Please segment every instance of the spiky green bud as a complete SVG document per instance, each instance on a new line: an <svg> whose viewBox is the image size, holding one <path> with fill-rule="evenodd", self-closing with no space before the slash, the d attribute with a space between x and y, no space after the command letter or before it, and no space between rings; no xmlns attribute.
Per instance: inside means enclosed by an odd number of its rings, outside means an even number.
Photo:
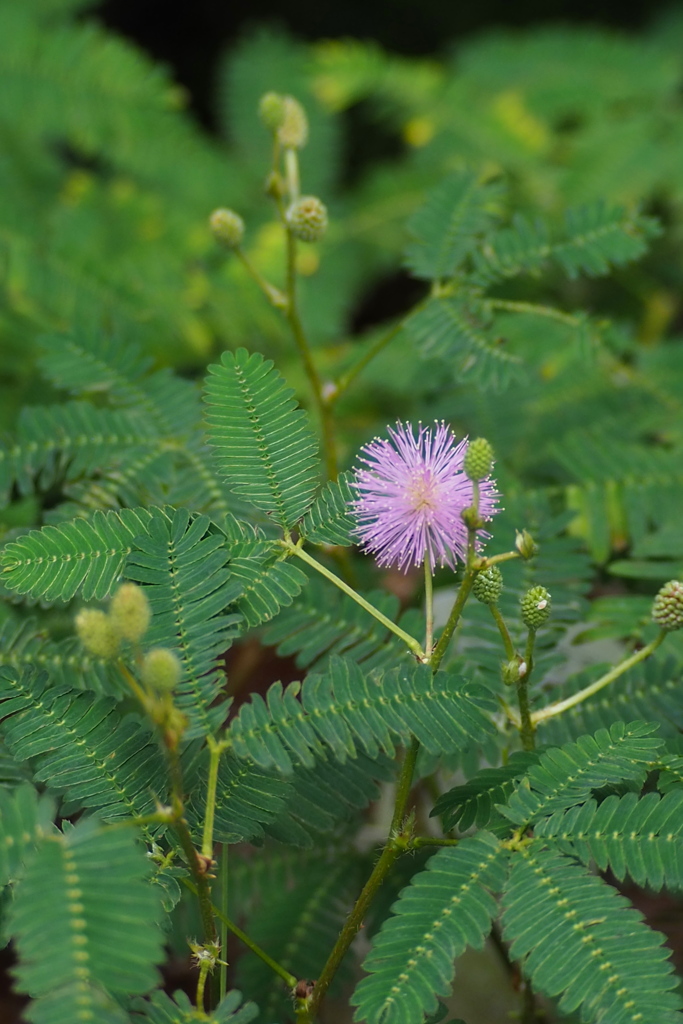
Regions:
<svg viewBox="0 0 683 1024"><path fill-rule="evenodd" d="M245 228L243 219L233 210L225 208L218 208L211 213L209 222L211 230L216 240L228 248L234 249L239 247L243 239Z"/></svg>
<svg viewBox="0 0 683 1024"><path fill-rule="evenodd" d="M676 580L671 580L664 585L655 597L652 608L652 617L655 623L664 631L673 631L683 627L683 582Z"/></svg>
<svg viewBox="0 0 683 1024"><path fill-rule="evenodd" d="M528 559L532 558L538 551L538 546L526 529L520 531L516 531L515 547L523 558Z"/></svg>
<svg viewBox="0 0 683 1024"><path fill-rule="evenodd" d="M475 597L484 604L491 605L496 604L500 597L503 586L503 578L498 566L494 565L481 571L475 578L473 585L473 592Z"/></svg>
<svg viewBox="0 0 683 1024"><path fill-rule="evenodd" d="M274 132L278 130L284 123L286 115L286 106L285 97L275 92L271 91L264 94L260 99L258 111L261 122L270 130Z"/></svg>
<svg viewBox="0 0 683 1024"><path fill-rule="evenodd" d="M164 648L156 648L147 652L143 660L141 671L141 679L150 689L160 692L168 692L173 690L180 680L182 672L180 661L172 651Z"/></svg>
<svg viewBox="0 0 683 1024"><path fill-rule="evenodd" d="M328 221L326 208L320 199L314 196L301 196L290 205L286 215L288 226L293 235L300 240L308 242L315 242L322 238L326 230Z"/></svg>
<svg viewBox="0 0 683 1024"><path fill-rule="evenodd" d="M477 481L483 479L489 475L492 469L494 456L492 445L484 438L477 438L470 442L465 455L463 467L466 474L470 480Z"/></svg>
<svg viewBox="0 0 683 1024"><path fill-rule="evenodd" d="M151 618L151 611L148 599L143 589L135 583L124 583L117 589L112 598L109 610L109 617L112 626L121 638L134 642L138 642L146 632L149 626Z"/></svg>
<svg viewBox="0 0 683 1024"><path fill-rule="evenodd" d="M84 608L76 616L75 621L76 631L83 646L91 653L101 658L112 659L117 656L119 650L120 636L113 626L107 614L99 609Z"/></svg>
<svg viewBox="0 0 683 1024"><path fill-rule="evenodd" d="M537 631L547 620L551 609L551 596L548 590L541 586L532 587L521 599L521 613L523 621L529 630Z"/></svg>
<svg viewBox="0 0 683 1024"><path fill-rule="evenodd" d="M301 104L291 96L283 96L284 116L277 130L277 137L282 146L286 148L299 149L305 145L308 137L308 123L306 114Z"/></svg>

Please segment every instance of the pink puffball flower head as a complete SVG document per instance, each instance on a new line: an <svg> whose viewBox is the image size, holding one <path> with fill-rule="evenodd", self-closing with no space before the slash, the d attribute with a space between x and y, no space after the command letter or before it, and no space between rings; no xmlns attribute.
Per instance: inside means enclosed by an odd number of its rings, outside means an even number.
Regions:
<svg viewBox="0 0 683 1024"><path fill-rule="evenodd" d="M396 566L405 572L410 566L421 566L427 555L433 572L437 564L455 569L455 560L466 561L468 532L461 513L473 504L473 484L464 471L463 466L468 443L467 438L457 442L450 428L442 422L426 428L419 424L416 438L411 424L398 422L395 429L388 428L390 440L377 438L362 448L352 487L359 496L350 503L357 522L356 533L363 548L374 555L380 567ZM495 482L488 477L479 481L479 515L486 522L498 511ZM477 536L482 539L490 535L480 529Z"/></svg>

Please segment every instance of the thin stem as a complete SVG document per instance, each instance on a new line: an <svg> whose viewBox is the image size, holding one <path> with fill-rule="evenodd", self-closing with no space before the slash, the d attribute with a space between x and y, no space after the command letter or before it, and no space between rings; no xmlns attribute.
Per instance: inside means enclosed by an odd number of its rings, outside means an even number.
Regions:
<svg viewBox="0 0 683 1024"><path fill-rule="evenodd" d="M271 957L240 928L220 909L212 904L211 908L213 913L229 930L276 974L284 981L288 988L293 989L296 985L298 979ZM184 879L185 886L197 895L196 885L188 879Z"/></svg>
<svg viewBox="0 0 683 1024"><path fill-rule="evenodd" d="M507 552L493 556L486 556L483 560L482 569L488 568L493 565L499 564L509 560L515 559L520 557L519 551L509 551Z"/></svg>
<svg viewBox="0 0 683 1024"><path fill-rule="evenodd" d="M207 742L210 754L209 771L207 786L206 804L203 833L202 852L203 856L211 859L213 855L213 833L216 804L216 795L220 757L227 744L217 742L213 737L209 736Z"/></svg>
<svg viewBox="0 0 683 1024"><path fill-rule="evenodd" d="M424 562L425 584L426 635L424 647L426 660L431 657L433 642L433 628L434 624L433 605L433 583L431 562L428 551L426 552Z"/></svg>
<svg viewBox="0 0 683 1024"><path fill-rule="evenodd" d="M210 969L210 965L208 961L202 960L199 965L199 976L197 984L196 1001L197 1011L204 1012L204 995L206 979Z"/></svg>
<svg viewBox="0 0 683 1024"><path fill-rule="evenodd" d="M610 670L596 681L566 699L549 705L533 713L531 718L534 725L553 717L581 703L621 676L625 672L632 667L647 658L659 647L666 635L666 631L661 631L655 639Z"/></svg>
<svg viewBox="0 0 683 1024"><path fill-rule="evenodd" d="M298 158L297 151L291 147L286 147L284 153L285 173L290 202L294 202L299 197L300 189L300 180Z"/></svg>
<svg viewBox="0 0 683 1024"><path fill-rule="evenodd" d="M418 849L426 847L443 847L460 845L461 839L451 838L443 838L424 836L419 836L409 840L408 847L409 850Z"/></svg>
<svg viewBox="0 0 683 1024"><path fill-rule="evenodd" d="M285 309L288 303L287 297L278 289L267 281L256 269L241 248L237 247L234 251L244 267L272 305L279 309Z"/></svg>
<svg viewBox="0 0 683 1024"><path fill-rule="evenodd" d="M194 879L204 934L204 942L216 943L216 931L210 895L210 889L204 865L201 862L191 837L187 823L184 818L184 793L181 769L177 749L166 744L172 787L172 802L176 817L173 827L176 833Z"/></svg>
<svg viewBox="0 0 683 1024"><path fill-rule="evenodd" d="M500 633L508 660L514 659L516 654L512 640L508 629L501 612L496 604L490 604L489 607L492 615L496 623Z"/></svg>
<svg viewBox="0 0 683 1024"><path fill-rule="evenodd" d="M296 240L288 226L281 201L278 205L286 234L287 258L287 303L285 312L308 379L318 411L322 430L326 467L328 478L334 480L338 475L338 468L332 409L325 396L323 384L312 357L311 350L302 325L298 309L297 294L296 251Z"/></svg>
<svg viewBox="0 0 683 1024"><path fill-rule="evenodd" d="M368 347L363 354L338 380L331 401L336 401L349 387L354 380L377 355L381 353L384 349L401 331L405 325L405 318L400 320Z"/></svg>
<svg viewBox="0 0 683 1024"><path fill-rule="evenodd" d="M401 840L398 833L402 826L411 789L415 765L419 747L418 741L414 739L406 752L397 789L396 801L391 826L391 836L343 927L335 945L316 983L306 1013L302 1014L302 1022L313 1021L321 1002L349 947L362 925L364 917L378 890L397 857L406 847L407 843L405 839Z"/></svg>
<svg viewBox="0 0 683 1024"><path fill-rule="evenodd" d="M517 693L520 716L520 736L523 749L529 751L535 749L535 726L531 718L528 689L530 677L533 666L533 654L536 632L529 629L528 633L524 659L524 672L520 674L517 684Z"/></svg>
<svg viewBox="0 0 683 1024"><path fill-rule="evenodd" d="M527 313L556 320L573 327L578 327L582 321L577 317L549 307L527 302L498 299L485 299L483 305L491 309L522 313Z"/></svg>
<svg viewBox="0 0 683 1024"><path fill-rule="evenodd" d="M226 922L228 907L228 844L224 842L221 846L220 867L220 910L216 911L220 924L220 944L222 959L219 965L219 1001L225 997L227 990L227 964L226 960L228 928Z"/></svg>
<svg viewBox="0 0 683 1024"><path fill-rule="evenodd" d="M455 629L460 619L464 607L473 585L476 572L468 569L462 581L454 604L445 627L437 643L430 660L430 664L436 672L445 654Z"/></svg>
<svg viewBox="0 0 683 1024"><path fill-rule="evenodd" d="M415 654L421 661L425 660L424 652L418 641L403 630L341 579L310 555L300 546L290 541L282 541L283 546L292 554L299 558L329 580L393 633L402 639L411 652Z"/></svg>

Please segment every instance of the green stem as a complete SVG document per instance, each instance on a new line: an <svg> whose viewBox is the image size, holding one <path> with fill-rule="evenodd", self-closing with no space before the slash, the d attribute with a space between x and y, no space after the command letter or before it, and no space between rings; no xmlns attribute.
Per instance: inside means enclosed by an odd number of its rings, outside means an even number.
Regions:
<svg viewBox="0 0 683 1024"><path fill-rule="evenodd" d="M433 583L431 562L428 551L426 552L424 562L425 584L426 635L424 647L426 660L431 657L433 645L433 626L434 622L433 609Z"/></svg>
<svg viewBox="0 0 683 1024"><path fill-rule="evenodd" d="M205 943L216 943L216 931L210 895L210 889L207 876L191 837L187 823L184 818L184 790L180 763L176 747L166 744L170 772L172 791L172 802L176 818L173 826L194 879L202 923Z"/></svg>
<svg viewBox="0 0 683 1024"><path fill-rule="evenodd" d="M529 630L528 633L524 659L524 673L520 675L517 685L517 693L520 716L520 736L523 749L529 751L535 749L535 727L531 716L528 690L530 677L533 666L533 654L536 634L534 630Z"/></svg>
<svg viewBox="0 0 683 1024"><path fill-rule="evenodd" d="M510 551L494 556L486 556L482 561L482 569L510 560L521 557L518 551Z"/></svg>
<svg viewBox="0 0 683 1024"><path fill-rule="evenodd" d="M284 211L280 202L278 204L286 235L287 257L287 303L285 312L311 388L320 419L328 478L334 480L338 475L338 468L332 409L325 396L323 384L312 357L311 350L302 325L298 309L297 294L296 251L296 240L289 228Z"/></svg>
<svg viewBox="0 0 683 1024"><path fill-rule="evenodd" d="M226 961L228 927L226 922L228 907L228 843L223 843L221 847L220 872L220 909L216 913L220 921L220 939L222 960ZM219 965L219 1001L225 997L227 990L227 963L222 961Z"/></svg>
<svg viewBox="0 0 683 1024"><path fill-rule="evenodd" d="M489 608L499 630L504 646L507 657L509 661L514 659L516 654L512 640L508 629L501 612L496 604L490 604Z"/></svg>
<svg viewBox="0 0 683 1024"><path fill-rule="evenodd" d="M229 930L276 974L284 981L288 988L293 989L296 985L298 979L290 973L262 949L220 909L214 905L210 905L212 912ZM197 886L188 879L183 880L188 889L197 895Z"/></svg>
<svg viewBox="0 0 683 1024"><path fill-rule="evenodd" d="M318 979L306 1011L301 1014L302 1024L306 1024L314 1020L320 1004L348 949L362 925L364 917L378 890L399 854L404 851L407 845L405 839L401 840L398 834L403 824L410 792L419 746L418 741L414 739L406 752L397 789L396 800L391 825L391 835L349 916Z"/></svg>
<svg viewBox="0 0 683 1024"><path fill-rule="evenodd" d="M204 994L206 981L210 968L209 962L203 960L200 962L199 969L199 976L197 984L196 1001L197 1010L203 1013L204 1009Z"/></svg>
<svg viewBox="0 0 683 1024"><path fill-rule="evenodd" d="M431 658L430 663L436 672L445 654L455 629L460 619L464 607L473 585L476 572L468 569L462 581L454 604L445 627L437 643Z"/></svg>
<svg viewBox="0 0 683 1024"><path fill-rule="evenodd" d="M483 305L491 309L521 313L527 313L556 320L572 327L578 327L581 322L579 318L556 309L528 302L498 299L485 299Z"/></svg>
<svg viewBox="0 0 683 1024"><path fill-rule="evenodd" d="M325 577L362 607L371 615L402 640L406 645L421 661L425 661L425 654L418 641L403 630L341 579L305 551L301 546L286 540L281 543L291 554L295 555Z"/></svg>
<svg viewBox="0 0 683 1024"><path fill-rule="evenodd" d="M268 300L274 307L282 310L287 307L287 297L277 288L269 283L256 269L241 248L236 248L235 253L250 276L265 295Z"/></svg>
<svg viewBox="0 0 683 1024"><path fill-rule="evenodd" d="M340 377L336 384L335 390L331 400L335 401L348 389L350 385L365 368L401 331L405 327L406 318L400 320L368 347L361 357ZM411 314L416 310L411 310Z"/></svg>
<svg viewBox="0 0 683 1024"><path fill-rule="evenodd" d="M408 847L409 850L418 849L426 847L443 847L460 845L461 839L451 838L443 838L424 836L419 836L409 840Z"/></svg>
<svg viewBox="0 0 683 1024"><path fill-rule="evenodd" d="M213 857L213 832L215 816L217 783L218 779L218 771L221 753L226 749L226 744L217 742L213 737L209 736L207 742L210 754L209 769L202 846L202 855L210 859Z"/></svg>
<svg viewBox="0 0 683 1024"><path fill-rule="evenodd" d="M644 647L623 661L593 683L587 686L570 697L563 700L549 705L533 713L531 718L534 725L560 714L584 701L618 678L630 668L649 657L659 646L666 636L666 631L661 631L656 638Z"/></svg>

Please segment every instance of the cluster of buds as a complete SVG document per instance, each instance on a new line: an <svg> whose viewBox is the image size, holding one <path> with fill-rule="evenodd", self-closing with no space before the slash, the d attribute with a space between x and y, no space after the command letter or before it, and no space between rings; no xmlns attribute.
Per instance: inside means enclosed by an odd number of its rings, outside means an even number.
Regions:
<svg viewBox="0 0 683 1024"><path fill-rule="evenodd" d="M143 589L134 583L124 583L114 593L107 612L99 609L83 608L75 618L76 631L83 645L92 655L111 661L118 656L124 642L138 646L148 630L151 620L151 611L148 599ZM178 684L181 674L181 663L172 651L162 648L150 649L141 659L139 672L143 683L152 691L158 693L170 693Z"/></svg>
<svg viewBox="0 0 683 1024"><path fill-rule="evenodd" d="M276 137L279 143L285 148L300 149L306 144L308 137L308 122L304 108L293 96L269 92L263 95L259 104L259 116L262 122Z"/></svg>
<svg viewBox="0 0 683 1024"><path fill-rule="evenodd" d="M245 228L243 219L233 210L226 208L218 208L212 212L209 221L210 227L215 239L225 247L231 249L239 248L243 240Z"/></svg>
<svg viewBox="0 0 683 1024"><path fill-rule="evenodd" d="M493 468L494 456L491 444L484 438L478 438L469 442L463 464L464 472L471 481L479 481L489 476Z"/></svg>
<svg viewBox="0 0 683 1024"><path fill-rule="evenodd" d="M286 214L286 221L292 235L299 240L307 242L318 242L323 236L328 225L327 209L320 199L314 196L308 195L297 198L290 206Z"/></svg>

